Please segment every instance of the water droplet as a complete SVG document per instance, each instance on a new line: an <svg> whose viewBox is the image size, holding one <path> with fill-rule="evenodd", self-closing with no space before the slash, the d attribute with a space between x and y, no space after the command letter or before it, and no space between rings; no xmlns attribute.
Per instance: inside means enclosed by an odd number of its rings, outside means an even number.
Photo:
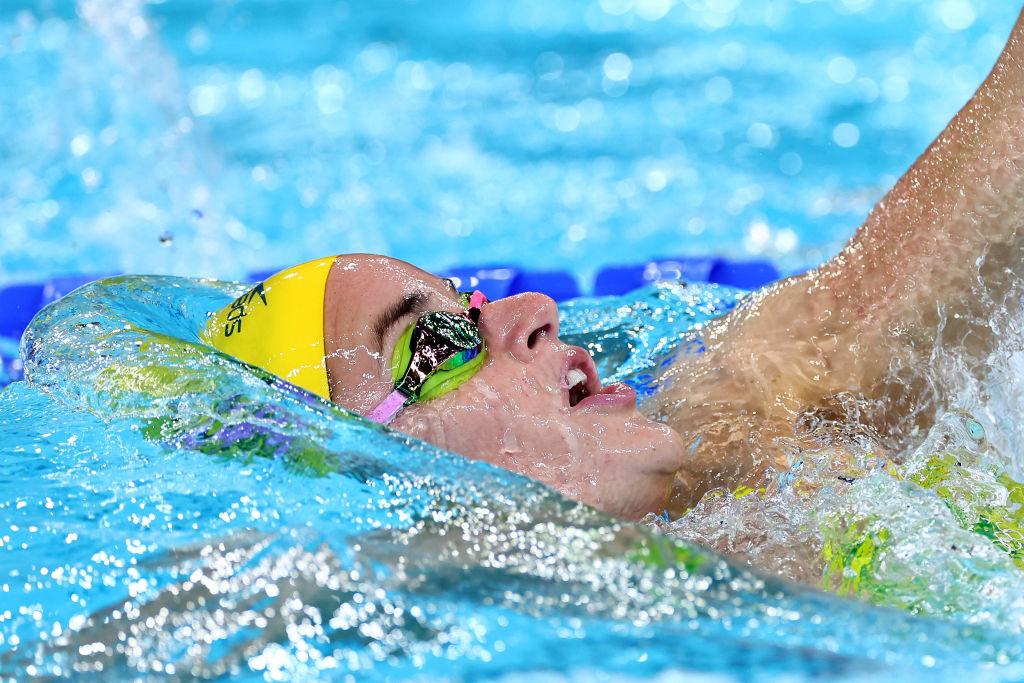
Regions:
<svg viewBox="0 0 1024 683"><path fill-rule="evenodd" d="M973 440L981 441L985 436L984 428L980 423L973 419L965 419L965 425L970 436Z"/></svg>
<svg viewBox="0 0 1024 683"><path fill-rule="evenodd" d="M851 123L845 122L837 125L833 131L833 140L839 146L845 148L852 148L858 144L860 137L860 132L858 127Z"/></svg>

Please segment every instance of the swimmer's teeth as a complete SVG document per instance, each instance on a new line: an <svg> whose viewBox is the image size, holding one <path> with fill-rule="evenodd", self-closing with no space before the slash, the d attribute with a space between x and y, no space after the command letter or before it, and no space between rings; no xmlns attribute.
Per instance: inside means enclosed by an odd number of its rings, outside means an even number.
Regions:
<svg viewBox="0 0 1024 683"><path fill-rule="evenodd" d="M566 382L569 389L573 388L578 384L585 383L587 378L586 373L578 369L575 368L568 371L566 375Z"/></svg>

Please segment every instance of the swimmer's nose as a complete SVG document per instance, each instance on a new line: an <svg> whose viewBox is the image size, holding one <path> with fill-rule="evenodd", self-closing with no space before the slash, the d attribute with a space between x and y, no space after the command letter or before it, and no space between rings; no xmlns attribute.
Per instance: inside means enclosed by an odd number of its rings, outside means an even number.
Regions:
<svg viewBox="0 0 1024 683"><path fill-rule="evenodd" d="M502 299L489 303L483 307L479 323L484 337L491 351L507 351L521 361L531 361L539 344L543 339L554 339L558 333L558 317L557 304L549 297L539 293L529 292Z"/></svg>

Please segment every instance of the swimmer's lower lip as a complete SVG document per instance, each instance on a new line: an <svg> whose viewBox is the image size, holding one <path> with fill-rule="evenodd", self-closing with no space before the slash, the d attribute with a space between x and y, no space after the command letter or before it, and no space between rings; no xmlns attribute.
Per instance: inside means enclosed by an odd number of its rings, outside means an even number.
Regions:
<svg viewBox="0 0 1024 683"><path fill-rule="evenodd" d="M621 407L636 407L636 393L634 389L623 383L614 383L603 388L600 393L589 395L577 404L574 408L586 409L590 408L597 409L608 407L616 408Z"/></svg>

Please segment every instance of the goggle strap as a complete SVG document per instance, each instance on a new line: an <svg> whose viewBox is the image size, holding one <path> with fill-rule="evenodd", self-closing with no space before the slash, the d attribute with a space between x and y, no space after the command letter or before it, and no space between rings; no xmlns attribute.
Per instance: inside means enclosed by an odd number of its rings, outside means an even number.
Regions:
<svg viewBox="0 0 1024 683"><path fill-rule="evenodd" d="M388 424L402 408L407 399L407 395L396 389L391 393L367 415L368 419L379 424Z"/></svg>
<svg viewBox="0 0 1024 683"><path fill-rule="evenodd" d="M485 303L489 303L487 298L480 290L476 290L469 296L469 308L480 309Z"/></svg>

